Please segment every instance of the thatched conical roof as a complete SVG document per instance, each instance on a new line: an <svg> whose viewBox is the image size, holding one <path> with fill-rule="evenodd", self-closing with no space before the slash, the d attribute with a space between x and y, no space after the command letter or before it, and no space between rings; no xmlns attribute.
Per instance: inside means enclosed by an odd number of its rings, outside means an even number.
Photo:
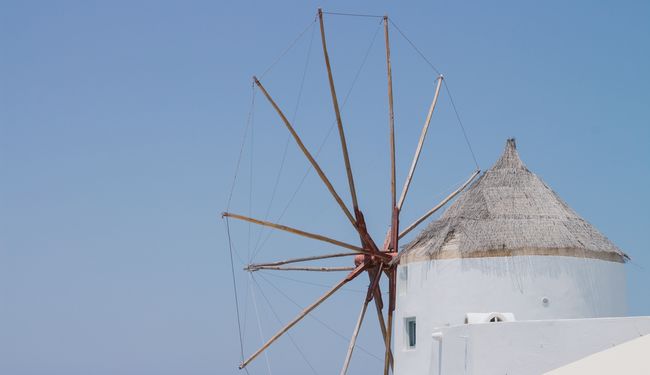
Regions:
<svg viewBox="0 0 650 375"><path fill-rule="evenodd" d="M574 211L536 175L528 170L519 158L514 139L509 139L501 158L464 192L458 198L439 219L428 225L400 254L400 263L431 259L466 258L530 255L554 255L593 258L623 263L628 257L615 245Z"/></svg>

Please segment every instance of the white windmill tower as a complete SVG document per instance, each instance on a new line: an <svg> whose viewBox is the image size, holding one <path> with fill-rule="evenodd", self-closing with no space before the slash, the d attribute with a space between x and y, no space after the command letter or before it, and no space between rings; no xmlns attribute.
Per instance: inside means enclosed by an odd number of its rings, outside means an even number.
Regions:
<svg viewBox="0 0 650 375"><path fill-rule="evenodd" d="M456 199L441 217L433 222L400 252L397 282L395 349L396 374L458 373L493 374L537 374L588 354L595 348L619 343L634 337L636 332L650 332L648 318L632 322L626 318L600 319L595 318L622 317L626 312L624 263L629 257L574 211L536 175L527 169L519 158L514 139L509 139L501 158ZM583 345L580 341L587 341L596 347ZM481 323L506 323L487 326ZM444 350L446 340L449 350Z"/></svg>

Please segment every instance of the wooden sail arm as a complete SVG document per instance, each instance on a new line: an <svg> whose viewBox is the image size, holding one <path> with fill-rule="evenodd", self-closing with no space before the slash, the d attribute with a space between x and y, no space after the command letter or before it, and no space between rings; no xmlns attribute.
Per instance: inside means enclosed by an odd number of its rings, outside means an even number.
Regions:
<svg viewBox="0 0 650 375"><path fill-rule="evenodd" d="M327 177L324 173L319 165L307 149L289 121L281 110L261 83L256 77L253 77L254 82L260 89L264 95L276 111L291 134L301 150L306 157L325 185L350 222L351 222L356 229L357 226L356 220L340 197Z"/></svg>
<svg viewBox="0 0 650 375"><path fill-rule="evenodd" d="M318 14L323 52L328 78L330 90L340 141L343 158L345 166L348 183L352 201L354 214L361 241L368 248L373 251L378 252L379 250L369 234L367 230L363 216L359 208L356 190L348 150L347 143L344 130L337 96L327 46L325 34L323 15L322 9L319 8Z"/></svg>
<svg viewBox="0 0 650 375"><path fill-rule="evenodd" d="M382 309L383 311L383 304L381 294L381 289L378 284L377 287L373 289L374 299L375 306L381 333L385 344L388 339L386 325L383 314ZM393 358L391 352L389 359L392 367Z"/></svg>
<svg viewBox="0 0 650 375"><path fill-rule="evenodd" d="M393 318L395 306L395 297L396 292L395 277L395 267L391 267L389 270L389 278L388 282L389 286L389 303L387 315L387 338L385 341L385 354L384 371L384 375L389 375L389 370L393 370L392 351L392 347L391 349L392 342L393 322Z"/></svg>
<svg viewBox="0 0 650 375"><path fill-rule="evenodd" d="M367 291L366 298L367 301L371 301L373 297L378 290L377 288L379 284L381 277L383 265L383 263L381 263L377 268L375 275L372 277L371 282L369 286Z"/></svg>
<svg viewBox="0 0 650 375"><path fill-rule="evenodd" d="M351 359L352 355L356 342L368 305L373 298L374 292L378 286L382 274L381 269L384 264L380 264L368 288L367 294L364 300L361 311L358 318L357 323L353 332L348 348L342 369L339 375L346 375Z"/></svg>
<svg viewBox="0 0 650 375"><path fill-rule="evenodd" d="M364 299L361 310L350 341L344 362L343 366L340 372L340 375L346 375L351 359L353 351L356 345L356 341L369 303L370 301Z"/></svg>
<svg viewBox="0 0 650 375"><path fill-rule="evenodd" d="M264 263L254 264L249 264L246 268L257 268L265 266L279 266L287 264L302 262L306 262L316 260L324 259L358 255L358 253L342 253L328 254L316 256L305 257L289 259L280 261Z"/></svg>
<svg viewBox="0 0 650 375"><path fill-rule="evenodd" d="M276 111L293 137L299 147L321 179L337 203L353 226L359 234L364 245L374 252L378 252L377 247L365 228L365 225L359 216L360 210L355 209L355 218L350 212L319 165L305 146L293 127L284 114L258 79L253 77L255 83L260 89ZM358 216L361 221L361 225L357 218Z"/></svg>
<svg viewBox="0 0 650 375"><path fill-rule="evenodd" d="M360 239L363 244L373 252L378 253L379 250L376 244L368 232L363 213L357 208L355 211L355 216L357 219L357 230L360 236Z"/></svg>
<svg viewBox="0 0 650 375"><path fill-rule="evenodd" d="M386 52L387 79L388 85L389 122L389 136L390 148L391 170L391 192L392 202L391 207L396 207L396 190L395 181L396 177L395 158L395 145L394 122L393 90L392 83L392 70L390 56L389 29L388 31L388 17L384 16L383 20L384 24L384 29Z"/></svg>
<svg viewBox="0 0 650 375"><path fill-rule="evenodd" d="M383 308L383 301L381 293L380 285L378 284L370 290L373 294L374 300L376 307L379 322L382 335L383 338L386 339L386 332L385 323L382 312ZM370 269L368 272L369 279L371 284L374 284L374 280L378 277L381 278L381 269L376 270Z"/></svg>
<svg viewBox="0 0 650 375"><path fill-rule="evenodd" d="M234 213L224 212L222 216L241 220L264 226L265 226L281 230L301 236L325 242L349 249L359 253L370 254L374 254L374 252L369 251L357 246L353 245L321 235L300 230L283 225L261 220L252 218Z"/></svg>
<svg viewBox="0 0 650 375"><path fill-rule="evenodd" d="M443 76L439 75L437 82L433 99L431 104L423 127L420 136L410 168L398 202L397 207L401 210L412 180L419 158L426 137L433 113L437 103L442 84Z"/></svg>
<svg viewBox="0 0 650 375"><path fill-rule="evenodd" d="M430 216L441 208L452 199L466 188L474 179L480 172L480 170L476 170L464 184L445 198L440 203L430 210L425 214L410 225L399 234L400 239L411 231Z"/></svg>
<svg viewBox="0 0 650 375"><path fill-rule="evenodd" d="M250 272L261 270L293 271L301 271L324 272L331 272L350 271L354 270L354 267L294 267L272 266L249 266L243 269Z"/></svg>
<svg viewBox="0 0 650 375"><path fill-rule="evenodd" d="M308 314L347 283L354 279L364 271L366 267L366 264L362 264L357 267L338 283L329 290L318 299L306 308L296 317L290 322L282 328L264 344L254 353L240 364L238 368L242 369L245 367L265 350L274 342L290 329L294 326Z"/></svg>
<svg viewBox="0 0 650 375"><path fill-rule="evenodd" d="M322 47L323 51L332 101L335 113L336 119L346 172L351 196L354 210L358 211L358 204L355 186L348 151L346 140L341 117L340 110L335 88L331 66L327 46L324 27L323 14L322 9L318 8L318 15L320 27Z"/></svg>
<svg viewBox="0 0 650 375"><path fill-rule="evenodd" d="M393 249L393 251L397 251L398 246L399 216L399 210L397 206L396 195L396 164L395 155L396 149L395 142L394 119L393 91L392 78L392 69L390 55L390 50L388 22L388 16L383 16L386 53L387 79L388 87L389 121L390 165L391 206L392 210L391 221L391 238L389 248Z"/></svg>

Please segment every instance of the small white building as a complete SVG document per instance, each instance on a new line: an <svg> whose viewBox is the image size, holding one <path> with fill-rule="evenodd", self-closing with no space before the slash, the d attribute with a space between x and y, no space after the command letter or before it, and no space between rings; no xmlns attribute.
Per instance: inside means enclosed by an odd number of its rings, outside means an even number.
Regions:
<svg viewBox="0 0 650 375"><path fill-rule="evenodd" d="M650 332L650 317L623 318L626 314L624 263L628 256L576 213L538 177L527 169L518 156L514 140L509 139L502 157L460 196L439 219L433 222L401 252L399 256L394 351L396 375L441 374L540 374Z"/></svg>

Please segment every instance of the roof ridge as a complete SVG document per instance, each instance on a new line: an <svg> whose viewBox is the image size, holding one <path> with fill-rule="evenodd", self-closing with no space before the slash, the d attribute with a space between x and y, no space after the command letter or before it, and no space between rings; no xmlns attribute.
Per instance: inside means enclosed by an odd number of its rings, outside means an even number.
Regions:
<svg viewBox="0 0 650 375"><path fill-rule="evenodd" d="M489 171L503 169L519 169L521 168L526 169L526 168L519 155L516 146L516 142L515 138L508 138L504 150L501 156L497 161L490 169Z"/></svg>

